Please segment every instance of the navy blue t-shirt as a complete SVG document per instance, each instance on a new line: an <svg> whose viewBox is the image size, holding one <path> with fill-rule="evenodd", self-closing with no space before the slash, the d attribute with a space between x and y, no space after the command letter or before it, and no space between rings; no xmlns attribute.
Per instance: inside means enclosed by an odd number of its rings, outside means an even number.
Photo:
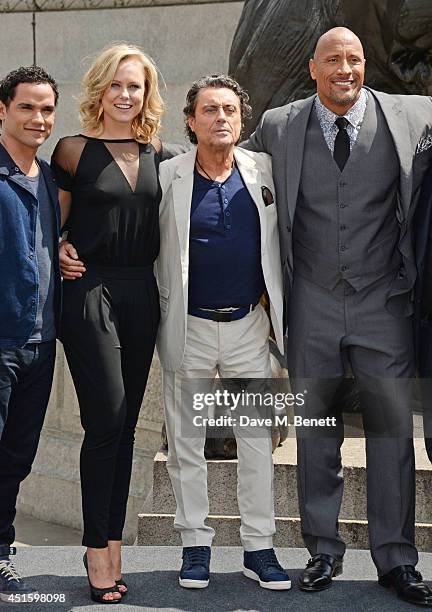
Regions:
<svg viewBox="0 0 432 612"><path fill-rule="evenodd" d="M222 183L206 179L195 171L191 210L189 260L189 306L207 308L239 307L257 303L265 289L261 263L260 221L257 208L249 193L237 168L236 166L228 179Z"/></svg>

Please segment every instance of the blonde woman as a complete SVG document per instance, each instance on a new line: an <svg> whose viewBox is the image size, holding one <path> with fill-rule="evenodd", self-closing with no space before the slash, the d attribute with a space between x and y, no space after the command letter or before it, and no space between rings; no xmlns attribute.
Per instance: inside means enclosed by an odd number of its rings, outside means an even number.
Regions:
<svg viewBox="0 0 432 612"><path fill-rule="evenodd" d="M87 547L85 558L92 599L101 603L118 603L128 590L121 577L121 542L130 481L135 428L153 354L160 313L157 287L153 273L153 263L159 252L159 204L161 193L158 178L161 143L157 137L163 105L158 89L157 73L154 64L139 48L122 43L113 45L100 53L84 77L80 112L83 133L60 140L53 155L53 166L59 183L63 225L67 220L70 242L69 253L80 260L69 271L63 266L64 300L61 333L65 351L79 400L82 425L85 431L80 461L84 526L83 545Z"/></svg>

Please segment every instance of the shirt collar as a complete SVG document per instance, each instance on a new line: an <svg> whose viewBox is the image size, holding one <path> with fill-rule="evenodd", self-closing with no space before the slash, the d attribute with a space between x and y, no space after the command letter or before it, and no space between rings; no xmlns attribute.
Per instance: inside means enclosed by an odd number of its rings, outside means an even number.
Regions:
<svg viewBox="0 0 432 612"><path fill-rule="evenodd" d="M0 175L10 176L15 174L20 173L20 171L4 146L0 142Z"/></svg>
<svg viewBox="0 0 432 612"><path fill-rule="evenodd" d="M343 115L354 128L359 128L363 120L366 108L368 94L364 88L362 88L359 98L353 106ZM323 122L329 124L333 124L338 116L326 107L316 95L315 101L316 111L320 122Z"/></svg>
<svg viewBox="0 0 432 612"><path fill-rule="evenodd" d="M10 176L19 175L25 176L23 172L19 168L4 146L0 142L0 175L6 176ZM36 161L39 167L39 171L42 168L38 158L36 157Z"/></svg>

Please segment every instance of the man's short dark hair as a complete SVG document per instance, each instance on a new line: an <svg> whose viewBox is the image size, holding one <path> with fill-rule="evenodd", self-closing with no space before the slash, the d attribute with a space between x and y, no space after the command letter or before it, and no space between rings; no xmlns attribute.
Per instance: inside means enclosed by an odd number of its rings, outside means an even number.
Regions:
<svg viewBox="0 0 432 612"><path fill-rule="evenodd" d="M239 83L232 78L223 74L203 77L193 83L186 96L186 105L183 110L185 121L185 130L189 139L193 144L197 144L197 139L195 134L188 125L188 117L194 117L196 108L198 95L200 90L211 87L216 88L226 88L232 90L238 97L240 101L240 106L242 125L245 119L249 119L252 114L252 110L249 104L249 96L245 89L242 88Z"/></svg>
<svg viewBox="0 0 432 612"><path fill-rule="evenodd" d="M21 67L10 72L0 81L0 101L4 103L7 107L9 105L10 101L14 99L17 86L22 83L33 83L35 84L46 83L50 85L54 93L55 99L55 104L57 104L59 94L57 84L53 77L46 72L43 68L34 65L27 67Z"/></svg>

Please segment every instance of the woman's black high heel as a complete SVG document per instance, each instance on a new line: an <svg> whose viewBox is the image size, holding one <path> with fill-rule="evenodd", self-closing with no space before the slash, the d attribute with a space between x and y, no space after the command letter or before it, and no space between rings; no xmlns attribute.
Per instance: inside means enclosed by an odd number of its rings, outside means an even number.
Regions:
<svg viewBox="0 0 432 612"><path fill-rule="evenodd" d="M83 558L83 563L87 573L87 576L90 589L90 596L93 601L98 603L107 604L116 604L120 602L121 598L117 599L107 600L102 597L108 593L112 593L121 592L118 590L117 581L112 587L104 588L97 588L92 585L90 581L88 569L87 553L84 553Z"/></svg>

